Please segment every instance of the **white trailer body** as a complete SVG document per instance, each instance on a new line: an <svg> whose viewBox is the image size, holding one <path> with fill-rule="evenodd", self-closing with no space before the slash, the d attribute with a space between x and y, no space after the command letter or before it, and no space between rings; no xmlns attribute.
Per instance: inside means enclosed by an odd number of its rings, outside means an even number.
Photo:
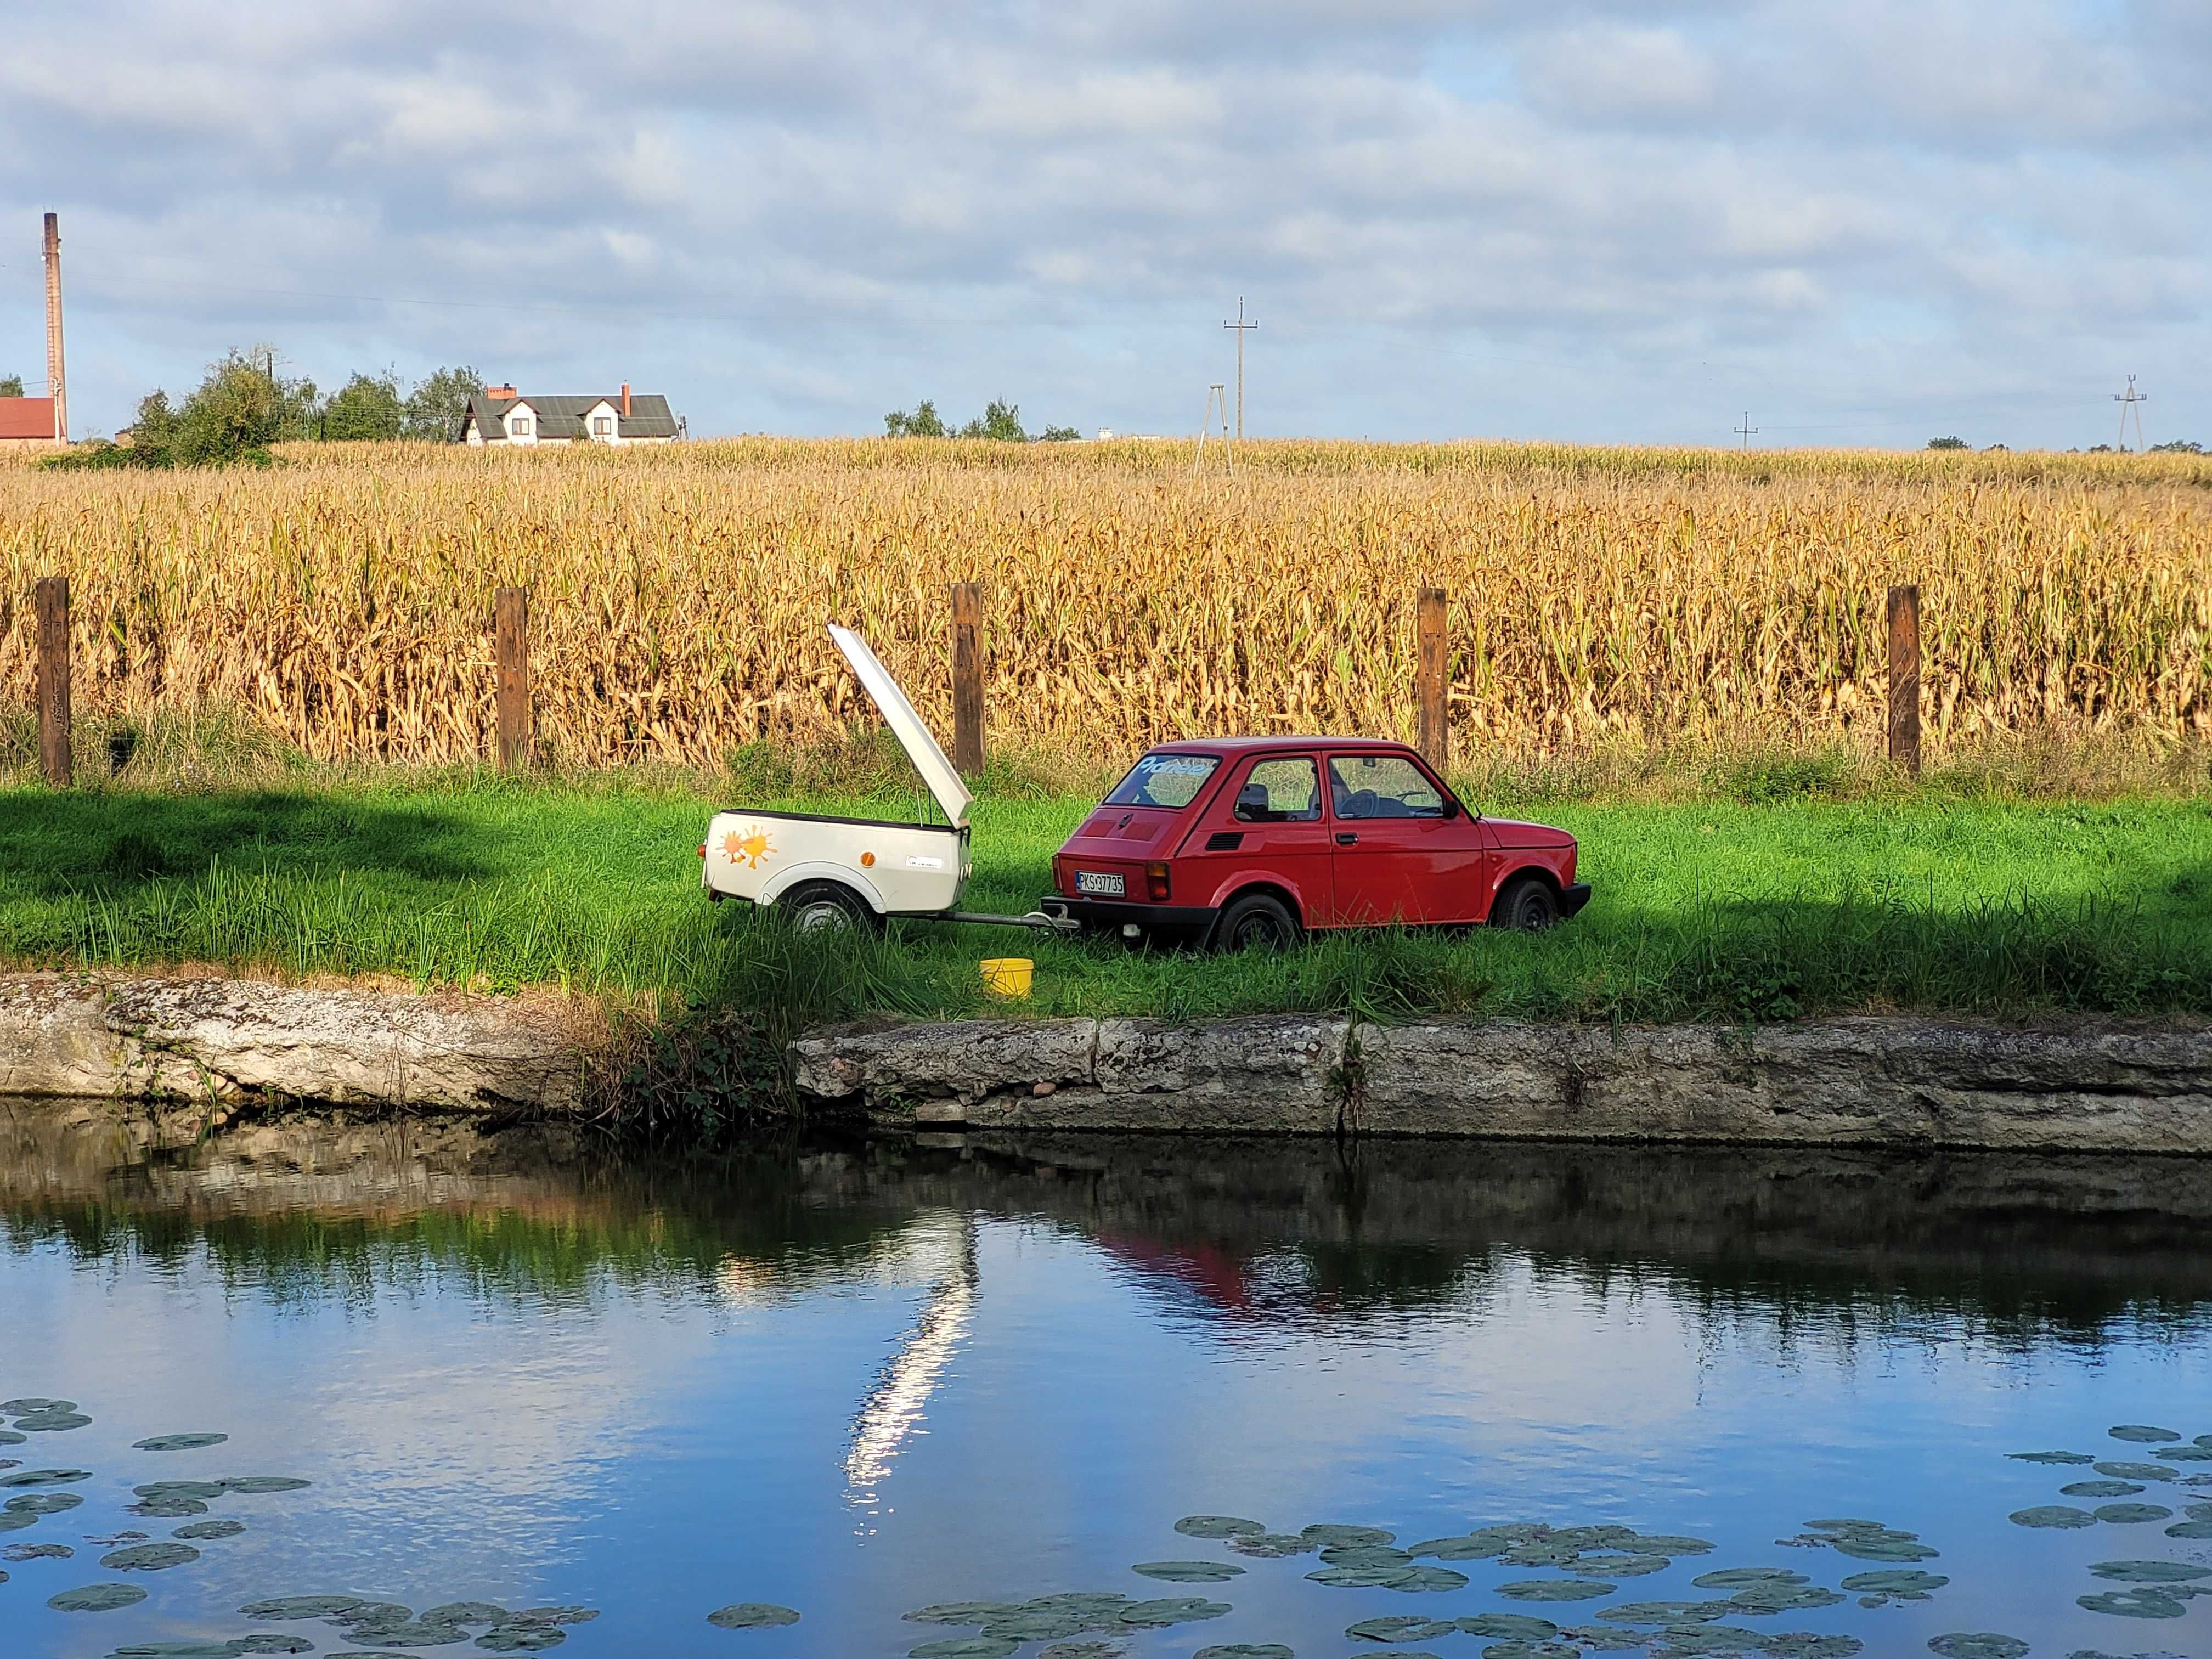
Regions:
<svg viewBox="0 0 2212 1659"><path fill-rule="evenodd" d="M710 821L702 860L702 885L711 897L731 896L769 906L798 888L816 892L815 883L835 882L859 896L875 916L943 915L953 911L972 872L968 814L973 798L919 714L864 641L849 629L833 625L829 632L901 744L949 823L935 825L738 810L717 812Z"/></svg>

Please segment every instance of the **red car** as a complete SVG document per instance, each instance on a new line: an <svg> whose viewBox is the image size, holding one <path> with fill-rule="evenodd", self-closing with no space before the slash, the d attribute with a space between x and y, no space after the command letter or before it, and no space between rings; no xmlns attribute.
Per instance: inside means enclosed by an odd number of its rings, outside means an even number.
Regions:
<svg viewBox="0 0 2212 1659"><path fill-rule="evenodd" d="M1040 907L1097 930L1118 928L1124 936L1196 939L1219 949L1291 945L1310 930L1389 925L1492 925L1538 930L1580 911L1591 890L1575 879L1577 847L1572 836L1543 825L1484 817L1467 809L1412 748L1372 738L1244 738L1172 744L1151 750L1066 842L1053 860L1054 889Z"/></svg>

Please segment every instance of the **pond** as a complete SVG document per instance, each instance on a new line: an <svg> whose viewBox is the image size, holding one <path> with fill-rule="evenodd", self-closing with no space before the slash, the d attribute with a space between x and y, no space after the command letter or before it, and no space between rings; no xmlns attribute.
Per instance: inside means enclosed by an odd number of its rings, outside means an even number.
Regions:
<svg viewBox="0 0 2212 1659"><path fill-rule="evenodd" d="M985 1135L793 1144L706 1165L617 1164L528 1138L304 1118L161 1154L27 1105L0 1109L0 1651L56 1656L505 1652L969 1659L1381 1655L2212 1653L2212 1172L2185 1160Z"/></svg>

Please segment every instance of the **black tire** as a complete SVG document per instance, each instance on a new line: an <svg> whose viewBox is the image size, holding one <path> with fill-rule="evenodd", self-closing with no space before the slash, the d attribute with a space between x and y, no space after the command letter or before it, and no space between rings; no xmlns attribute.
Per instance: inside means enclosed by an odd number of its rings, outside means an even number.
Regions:
<svg viewBox="0 0 2212 1659"><path fill-rule="evenodd" d="M1268 893L1249 893L1234 899L1220 913L1212 929L1212 944L1216 950L1231 953L1252 949L1281 951L1295 948L1303 939L1304 931L1296 915L1283 902Z"/></svg>
<svg viewBox="0 0 2212 1659"><path fill-rule="evenodd" d="M1558 894L1540 876L1523 874L1510 880L1495 900L1490 921L1492 927L1531 933L1547 931L1562 920Z"/></svg>
<svg viewBox="0 0 2212 1659"><path fill-rule="evenodd" d="M821 879L799 883L778 897L774 907L775 914L797 933L855 931L880 932L884 921L858 891L836 880Z"/></svg>

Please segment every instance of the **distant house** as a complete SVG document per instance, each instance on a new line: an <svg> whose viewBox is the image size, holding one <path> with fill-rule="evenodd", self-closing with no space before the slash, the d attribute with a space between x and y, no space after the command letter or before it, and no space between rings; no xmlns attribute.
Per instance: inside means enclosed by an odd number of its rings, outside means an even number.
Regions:
<svg viewBox="0 0 2212 1659"><path fill-rule="evenodd" d="M667 443L679 436L679 425L664 395L635 395L626 383L616 396L523 396L512 386L493 386L471 397L458 439L471 446L563 444L585 441L617 445Z"/></svg>
<svg viewBox="0 0 2212 1659"><path fill-rule="evenodd" d="M54 403L52 398L0 397L0 448L9 449L59 447L55 428Z"/></svg>

